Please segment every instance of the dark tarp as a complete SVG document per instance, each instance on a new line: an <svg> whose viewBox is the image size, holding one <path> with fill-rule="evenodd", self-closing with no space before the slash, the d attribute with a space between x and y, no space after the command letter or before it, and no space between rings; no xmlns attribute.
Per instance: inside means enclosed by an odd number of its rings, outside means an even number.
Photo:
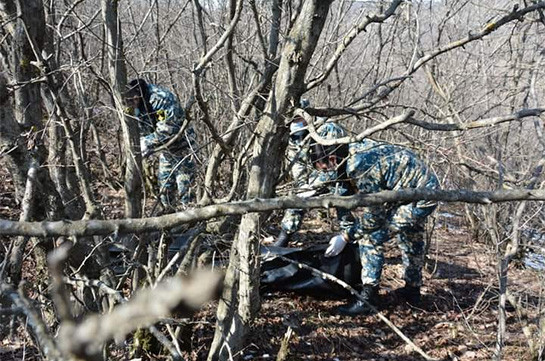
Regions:
<svg viewBox="0 0 545 361"><path fill-rule="evenodd" d="M361 283L361 264L357 244L348 244L340 255L334 257L326 258L323 254L328 245L324 244L300 248L287 248L261 245L261 280L262 292L287 291L311 295L316 297L337 298L349 296L349 292L343 287L293 263L289 262L278 257L280 255L297 262L301 263L337 277L358 290ZM192 235L191 231L175 236L169 248L170 257L181 249L186 247ZM123 241L110 246L110 255L115 259L119 258L120 254L127 250L123 245ZM122 265L117 272L124 272L126 266Z"/></svg>
<svg viewBox="0 0 545 361"><path fill-rule="evenodd" d="M361 264L357 244L348 244L339 256L327 258L323 254L328 245L318 245L305 248L286 248L270 246L261 246L262 259L261 268L261 279L262 291L266 292L279 291L291 291L321 297L344 297L349 296L349 292L341 286L295 264L277 257L280 255L332 275L342 280L358 290L361 283Z"/></svg>

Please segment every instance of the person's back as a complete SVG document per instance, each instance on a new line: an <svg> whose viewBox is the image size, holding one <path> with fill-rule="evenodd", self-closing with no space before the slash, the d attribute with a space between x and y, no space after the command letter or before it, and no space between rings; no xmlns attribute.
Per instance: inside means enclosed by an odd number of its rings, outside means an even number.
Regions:
<svg viewBox="0 0 545 361"><path fill-rule="evenodd" d="M147 84L148 94L149 94L148 103L150 107L148 116L156 121L151 132L145 133L141 133L144 137L147 147L152 148L165 144L178 134L185 118L185 113L176 96L168 90L160 86L153 84ZM171 154L178 155L187 155L189 148L195 148L196 138L195 132L191 126L187 126L183 135L178 136L176 140L169 145L168 150ZM146 131L150 128L146 126Z"/></svg>
<svg viewBox="0 0 545 361"><path fill-rule="evenodd" d="M352 143L349 146L349 157L347 161L347 174L349 178L355 180L355 185L360 192L369 193L378 192L384 190L397 190L411 188L420 188L424 187L433 189L438 188L439 183L435 175L423 161L414 152L407 148L387 143L375 141L370 139L366 139L360 142Z"/></svg>

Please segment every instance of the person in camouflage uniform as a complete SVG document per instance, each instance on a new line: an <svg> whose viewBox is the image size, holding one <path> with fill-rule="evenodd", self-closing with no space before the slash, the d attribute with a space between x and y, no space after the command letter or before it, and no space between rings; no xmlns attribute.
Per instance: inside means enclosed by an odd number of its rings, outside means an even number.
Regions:
<svg viewBox="0 0 545 361"><path fill-rule="evenodd" d="M167 147L159 151L159 158L158 181L160 188L160 200L165 210L174 210L178 203L185 204L192 200L191 184L194 178L195 166L196 135L192 127L187 126L183 133L178 135L185 117L185 113L176 96L171 92L159 86L148 83L142 79L136 79L129 82L123 99L128 107L128 112L138 118L140 131L140 144L143 157L148 157L158 148L167 144Z"/></svg>
<svg viewBox="0 0 545 361"><path fill-rule="evenodd" d="M309 133L306 127L306 121L301 117L295 117L290 125L290 136L286 156L289 166L290 175L296 189L302 189L307 188L311 185L316 186L320 182L320 174L313 168L309 158L309 145L306 139ZM301 209L287 209L281 222L281 232L273 244L274 246L283 247L287 246L291 236L300 229L305 212ZM334 134L339 138L347 135L346 130L335 122L326 122L322 127L327 129L329 133ZM304 106L304 99L301 102L303 108L309 105ZM324 117L321 121L327 121Z"/></svg>
<svg viewBox="0 0 545 361"><path fill-rule="evenodd" d="M362 285L361 294L366 301L372 304L376 301L381 274L384 263L383 244L390 239L396 238L402 253L405 286L396 292L410 302L418 302L420 298L420 288L422 284L422 269L425 257L425 225L427 218L435 209L438 204L428 201L418 201L407 204L386 204L379 206L361 207L361 217L354 218L349 211L343 210L338 211L341 233L331 238L325 257L337 256L348 242L354 241L358 243L362 269L361 277ZM367 194L387 190L413 189L418 188L439 189L439 181L431 169L413 152L407 148L367 139L346 145L323 146L318 143L311 145L310 156L314 166L321 172L322 181L333 180L341 181L343 185L340 195L347 195L359 193ZM338 309L342 313L352 315L367 313L369 309L365 302L358 299ZM318 134L325 139L334 139L339 138L334 134L329 134L326 129L318 129Z"/></svg>
<svg viewBox="0 0 545 361"><path fill-rule="evenodd" d="M295 189L300 188L308 183L309 170L311 170L310 163L308 159L308 142L304 142L308 134L305 120L301 117L295 117L290 125L290 137L288 142L288 146L286 154L286 160L288 164L290 175ZM287 209L281 222L281 231L273 245L280 247L285 247L288 243L291 236L294 233L300 228L304 212L302 209Z"/></svg>

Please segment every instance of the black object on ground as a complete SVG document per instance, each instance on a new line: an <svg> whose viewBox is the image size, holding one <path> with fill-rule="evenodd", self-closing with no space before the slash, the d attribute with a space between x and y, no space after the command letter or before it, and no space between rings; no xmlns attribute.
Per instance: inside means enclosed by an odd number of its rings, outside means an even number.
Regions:
<svg viewBox="0 0 545 361"><path fill-rule="evenodd" d="M318 245L305 248L289 248L266 246L261 247L262 262L261 267L261 283L263 292L284 291L290 291L320 297L331 298L346 297L351 294L343 287L293 263L279 258L279 255L289 259L309 266L330 274L342 280L358 290L361 288L361 266L357 244L348 244L339 256L327 258L323 254L328 245Z"/></svg>

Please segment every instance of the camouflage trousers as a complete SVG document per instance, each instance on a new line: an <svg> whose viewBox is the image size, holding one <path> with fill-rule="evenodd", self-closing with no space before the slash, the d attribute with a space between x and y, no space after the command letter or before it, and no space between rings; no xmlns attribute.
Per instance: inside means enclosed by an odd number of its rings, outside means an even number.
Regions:
<svg viewBox="0 0 545 361"><path fill-rule="evenodd" d="M347 190L345 188L339 187L338 183L330 182L336 178L336 172L320 172L299 167L294 171L292 172L292 176L295 181L296 186L300 189L304 186L309 186L315 189L319 189L321 185L332 183L332 186L328 186L329 194L344 195ZM284 214L281 224L281 228L288 234L292 234L296 232L300 229L306 210L300 209L287 209Z"/></svg>
<svg viewBox="0 0 545 361"><path fill-rule="evenodd" d="M401 251L404 270L403 278L407 286L420 287L422 283L422 270L425 259L426 246L425 241L425 225L427 218L436 208L436 204L420 204L416 203L393 208L389 210L383 224L379 228L367 233L358 233L356 237L358 241L360 257L362 268L361 277L363 285L379 286L379 284L384 263L384 243L391 239L395 238Z"/></svg>
<svg viewBox="0 0 545 361"><path fill-rule="evenodd" d="M419 232L413 233L403 232L394 236L397 240L399 248L401 249L404 272L403 278L407 286L421 287L422 283L422 269L425 257L425 249L424 232ZM382 235L377 235L383 231L379 230L365 236L358 240L360 257L362 268L361 277L363 285L379 286L381 276L384 263L383 245L385 241Z"/></svg>
<svg viewBox="0 0 545 361"><path fill-rule="evenodd" d="M288 234L292 234L296 232L300 229L303 217L304 217L305 211L301 209L287 209L285 213L281 222L281 228Z"/></svg>
<svg viewBox="0 0 545 361"><path fill-rule="evenodd" d="M158 178L160 190L160 201L165 208L174 208L179 204L185 204L191 201L194 195L191 190L191 186L194 176L195 165L189 157L182 157L173 155L167 152L162 152L159 156L159 161Z"/></svg>

